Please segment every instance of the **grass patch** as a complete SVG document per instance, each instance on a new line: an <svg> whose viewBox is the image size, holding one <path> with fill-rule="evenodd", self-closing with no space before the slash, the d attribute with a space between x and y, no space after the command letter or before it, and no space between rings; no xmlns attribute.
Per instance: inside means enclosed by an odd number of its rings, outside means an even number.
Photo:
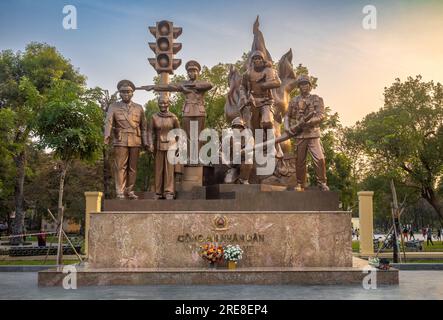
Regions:
<svg viewBox="0 0 443 320"><path fill-rule="evenodd" d="M435 241L434 239L434 245L429 244L429 247L426 242L425 240L423 243L423 251L414 251L407 248L406 249L407 252L443 252L443 241ZM352 243L352 251L355 252L359 252L360 241L358 240L353 240ZM380 252L391 252L394 250L390 249L384 249ZM380 246L382 246L382 242L380 242ZM373 250L377 251L376 249ZM400 250L401 252L401 247Z"/></svg>
<svg viewBox="0 0 443 320"><path fill-rule="evenodd" d="M360 245L360 241L356 240L353 240L352 243L352 251L355 252L359 252Z"/></svg>
<svg viewBox="0 0 443 320"><path fill-rule="evenodd" d="M429 252L435 251L439 251L443 252L443 242L441 241L435 241L434 239L434 245L429 244L429 247L426 242L427 241L424 241L423 246L424 251Z"/></svg>
<svg viewBox="0 0 443 320"><path fill-rule="evenodd" d="M422 264L430 263L443 263L443 260L437 260L439 259L434 260L430 259L406 259L406 263L424 263Z"/></svg>

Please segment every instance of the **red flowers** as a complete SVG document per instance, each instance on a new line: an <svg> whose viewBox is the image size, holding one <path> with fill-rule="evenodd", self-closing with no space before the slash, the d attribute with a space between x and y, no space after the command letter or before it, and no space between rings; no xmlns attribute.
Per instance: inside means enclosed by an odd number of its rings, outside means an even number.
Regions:
<svg viewBox="0 0 443 320"><path fill-rule="evenodd" d="M219 245L216 243L208 243L200 247L200 254L203 259L207 260L212 263L214 263L223 258L223 252L224 254L223 246Z"/></svg>

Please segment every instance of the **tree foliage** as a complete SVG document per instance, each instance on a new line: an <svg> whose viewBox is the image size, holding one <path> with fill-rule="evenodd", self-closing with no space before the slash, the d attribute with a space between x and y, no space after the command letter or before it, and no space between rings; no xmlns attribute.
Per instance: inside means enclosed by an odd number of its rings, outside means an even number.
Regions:
<svg viewBox="0 0 443 320"><path fill-rule="evenodd" d="M69 60L65 59L55 48L46 44L33 42L28 45L24 52L14 52L10 50L5 50L0 53L0 109L8 109L12 113L11 118L14 122L10 132L11 139L7 141L6 149L9 150L15 167L14 180L14 204L15 218L12 222L11 228L12 234L19 234L23 232L25 209L24 183L26 171L26 148L31 142L30 138L35 133L36 117L47 100L47 93L55 80L65 80L84 85L85 79L72 65ZM22 238L17 237L11 240L15 243L20 243Z"/></svg>
<svg viewBox="0 0 443 320"><path fill-rule="evenodd" d="M443 211L441 200L438 195L438 185L443 173L443 88L440 83L428 82L423 81L421 75L414 78L410 77L402 83L399 78L389 87L385 89L385 105L380 110L369 114L353 128L347 132L347 140L360 147L368 158L373 172L396 179L408 187L413 189L431 205L443 219Z"/></svg>
<svg viewBox="0 0 443 320"><path fill-rule="evenodd" d="M52 89L48 93L48 102L43 108L37 118L37 131L40 138L40 144L44 147L52 149L56 157L64 161L70 161L74 159L86 160L91 161L97 158L99 149L102 145L102 113L100 107L94 102L86 98L84 88L70 81L58 80L53 83Z"/></svg>

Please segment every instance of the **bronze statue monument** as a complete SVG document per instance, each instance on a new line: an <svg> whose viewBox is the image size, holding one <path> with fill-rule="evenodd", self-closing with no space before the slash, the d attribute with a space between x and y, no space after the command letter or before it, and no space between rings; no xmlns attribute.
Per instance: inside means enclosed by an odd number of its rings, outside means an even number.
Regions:
<svg viewBox="0 0 443 320"><path fill-rule="evenodd" d="M131 199L135 199L139 198L134 194L134 186L136 179L137 164L141 147L148 146L147 126L145 114L142 106L131 101L135 86L130 80L122 80L116 85L122 101L113 103L110 105L106 116L104 134L104 143L109 144L112 135L114 154L114 166L116 193L118 199L124 199L125 196Z"/></svg>
<svg viewBox="0 0 443 320"><path fill-rule="evenodd" d="M323 191L328 191L329 189L326 183L326 172L324 152L320 139L320 125L325 116L323 99L317 95L310 93L312 86L309 77L305 75L301 75L297 81L298 86L300 90L300 94L291 100L288 107L288 111L285 117L285 130L291 135L295 134L295 139L297 151L296 170L297 185L296 190L303 191L306 183L306 163L307 153L309 152L313 159L317 181L319 188ZM293 126L301 128L298 132L294 132Z"/></svg>
<svg viewBox="0 0 443 320"><path fill-rule="evenodd" d="M170 130L180 128L179 121L175 114L169 111L170 102L168 93L162 93L158 99L158 103L160 111L153 115L149 122L148 131L149 140L151 143L149 146L149 151L154 153L155 157L155 199L159 199L164 198L168 200L173 200L175 195L174 174L174 165L168 161L168 150L176 148L176 140L172 140L167 137Z"/></svg>

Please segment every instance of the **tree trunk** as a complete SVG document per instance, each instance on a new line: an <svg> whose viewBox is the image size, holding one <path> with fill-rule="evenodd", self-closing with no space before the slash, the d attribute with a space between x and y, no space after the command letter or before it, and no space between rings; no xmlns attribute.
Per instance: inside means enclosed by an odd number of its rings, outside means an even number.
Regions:
<svg viewBox="0 0 443 320"><path fill-rule="evenodd" d="M432 206L438 215L440 220L442 220L443 218L443 206L437 197L433 189L431 188L425 188L423 192L422 193L423 198Z"/></svg>
<svg viewBox="0 0 443 320"><path fill-rule="evenodd" d="M19 154L14 157L14 160L16 168L15 189L15 217L11 223L11 235L15 236L23 233L24 229L24 220L25 216L24 207L24 184L25 174L26 154L24 149ZM15 237L10 239L10 243L16 245L23 243L23 237Z"/></svg>
<svg viewBox="0 0 443 320"><path fill-rule="evenodd" d="M64 186L66 174L69 166L68 162L62 162L61 167L60 179L59 184L58 210L59 228L58 240L57 261L57 265L62 265L63 249L62 243L63 235L62 231L63 229L63 212L64 214L63 200Z"/></svg>
<svg viewBox="0 0 443 320"><path fill-rule="evenodd" d="M108 146L104 146L103 149L103 183L104 193L105 199L110 199L112 195L111 193L112 177L112 171L111 162L110 151Z"/></svg>

